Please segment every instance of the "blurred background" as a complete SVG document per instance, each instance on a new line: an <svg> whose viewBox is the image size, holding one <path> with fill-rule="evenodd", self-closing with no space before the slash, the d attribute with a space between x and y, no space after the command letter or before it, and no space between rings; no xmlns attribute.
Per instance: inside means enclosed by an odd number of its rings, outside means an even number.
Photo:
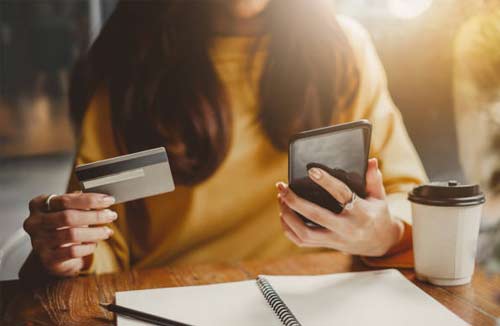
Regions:
<svg viewBox="0 0 500 326"><path fill-rule="evenodd" d="M72 163L75 141L68 116L67 95L71 67L78 55L87 49L116 4L117 0L0 0L0 249L0 262L5 270L0 272L0 279L16 278L18 263L6 264L7 259L18 260L30 250L24 232L20 230L27 213L27 203L33 196L43 194L64 192ZM408 130L432 180L456 179L466 181L460 165L454 110L453 83L453 66L454 40L461 27L470 17L489 11L499 1L471 0L333 0L339 13L354 17L366 27L372 36L388 75L389 87L395 102L402 112Z"/></svg>

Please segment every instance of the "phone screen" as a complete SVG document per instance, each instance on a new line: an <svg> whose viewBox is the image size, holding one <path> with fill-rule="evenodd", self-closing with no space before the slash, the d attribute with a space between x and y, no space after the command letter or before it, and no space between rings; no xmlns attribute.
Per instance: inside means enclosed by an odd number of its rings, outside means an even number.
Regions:
<svg viewBox="0 0 500 326"><path fill-rule="evenodd" d="M365 177L368 157L369 135L369 128L355 127L308 136L294 140L291 148L290 187L299 196L337 213L342 211L341 205L325 190L312 181L308 174L308 170L313 167L318 167L347 184L351 190L361 197L365 197ZM309 224L314 224L301 216Z"/></svg>

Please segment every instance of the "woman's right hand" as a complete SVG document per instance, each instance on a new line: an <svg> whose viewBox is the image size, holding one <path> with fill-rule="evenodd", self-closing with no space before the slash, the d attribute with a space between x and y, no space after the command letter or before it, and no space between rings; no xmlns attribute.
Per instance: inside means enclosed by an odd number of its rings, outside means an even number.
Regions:
<svg viewBox="0 0 500 326"><path fill-rule="evenodd" d="M59 276L76 276L80 271L88 266L91 260L90 256L95 250L98 242L109 238L113 233L112 229L103 225L113 222L117 217L117 213L108 209L116 201L113 197L101 194L83 193L70 193L50 198L50 211L47 210L46 203L47 196L40 196L31 200L29 204L30 216L24 221L24 228L30 236L34 252L38 257L43 266L49 274Z"/></svg>

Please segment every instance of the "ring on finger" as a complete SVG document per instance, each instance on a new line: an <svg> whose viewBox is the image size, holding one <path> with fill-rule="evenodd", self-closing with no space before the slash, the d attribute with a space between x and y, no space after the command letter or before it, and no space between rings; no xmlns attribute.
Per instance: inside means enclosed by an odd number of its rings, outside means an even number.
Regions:
<svg viewBox="0 0 500 326"><path fill-rule="evenodd" d="M45 205L45 211L47 212L51 212L51 207L50 203L53 198L57 196L56 194L52 194L48 196L44 203Z"/></svg>
<svg viewBox="0 0 500 326"><path fill-rule="evenodd" d="M356 193L351 191L351 199L347 202L342 205L341 205L343 209L348 210L346 211L352 210L357 199L357 197Z"/></svg>

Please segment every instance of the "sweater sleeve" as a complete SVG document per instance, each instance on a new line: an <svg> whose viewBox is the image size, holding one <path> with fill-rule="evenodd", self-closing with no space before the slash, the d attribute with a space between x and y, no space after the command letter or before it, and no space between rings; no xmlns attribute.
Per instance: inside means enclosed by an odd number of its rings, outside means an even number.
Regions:
<svg viewBox="0 0 500 326"><path fill-rule="evenodd" d="M413 263L411 248L411 213L410 204L407 199L407 193L414 187L428 180L423 166L415 148L412 143L405 127L401 113L392 101L388 88L386 75L369 34L360 24L351 19L344 17L339 17L339 21L345 32L350 42L357 61L360 74L360 85L357 97L353 108L344 119L349 120L368 119L373 125L370 156L378 159L387 195L387 199L390 211L393 216L404 221L405 228L401 241L392 248L384 257L363 259L368 265L400 267L410 267Z"/></svg>
<svg viewBox="0 0 500 326"><path fill-rule="evenodd" d="M75 161L75 166L120 155L115 145L112 130L108 96L104 88L98 90L90 104L83 121L81 137ZM90 258L90 264L81 274L97 273L98 274L114 272L129 268L129 250L125 235L126 229L126 214L124 206L120 204L110 208L118 213L118 219L114 222L108 225L114 232L111 238L107 240L98 242L97 247L94 253ZM73 169L68 187L68 192L79 190L80 188Z"/></svg>

